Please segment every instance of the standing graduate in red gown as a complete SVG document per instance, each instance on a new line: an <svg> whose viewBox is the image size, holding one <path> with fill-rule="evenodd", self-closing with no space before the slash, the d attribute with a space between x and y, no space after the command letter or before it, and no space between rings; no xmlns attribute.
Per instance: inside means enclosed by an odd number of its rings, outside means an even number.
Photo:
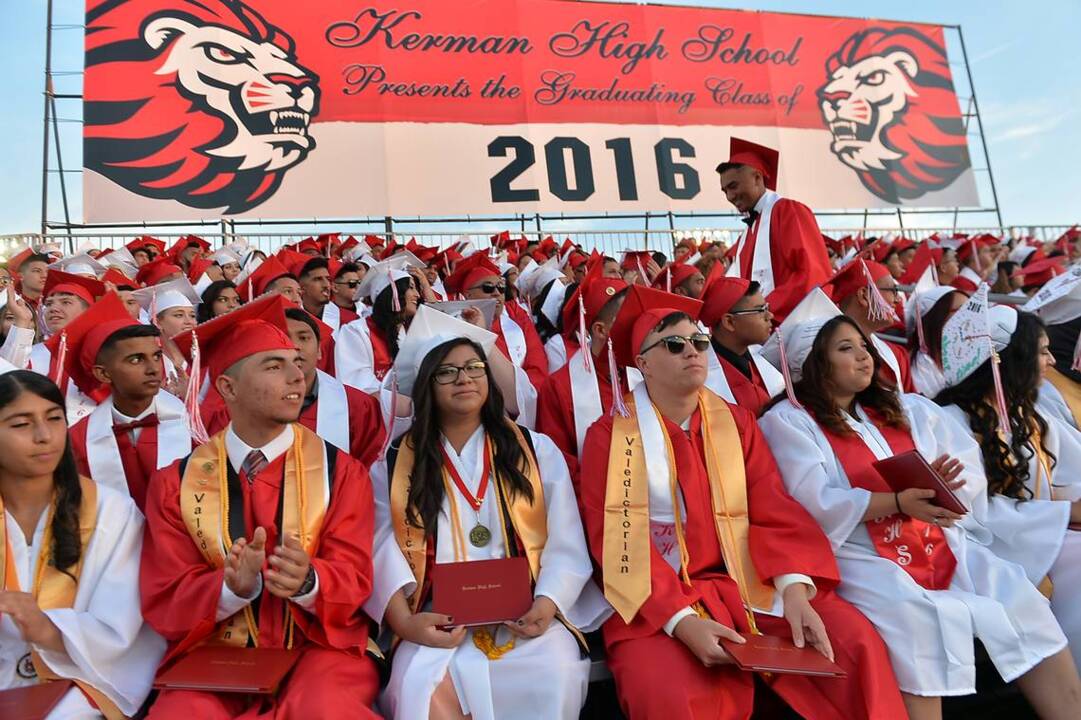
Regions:
<svg viewBox="0 0 1081 720"><path fill-rule="evenodd" d="M604 637L620 703L629 718L745 719L751 715L754 699L753 675L735 669L718 639L741 641L740 634L755 630L809 644L844 668L848 678L815 678L797 675L774 675L766 681L798 714L809 719L904 718L905 712L883 644L867 619L833 592L839 577L829 543L810 515L785 492L776 464L750 413L725 402L704 387L709 341L694 324L699 304L632 287L613 328L617 360L636 363L645 380L627 398L627 407L595 423L587 435L580 476L583 518L594 557L600 567L606 596L617 612L604 626Z"/></svg>
<svg viewBox="0 0 1081 720"><path fill-rule="evenodd" d="M827 280L832 272L824 240L813 213L806 205L776 193L780 153L772 149L733 137L731 141L729 159L717 166L722 190L728 199L744 217L747 229L732 250L733 260L727 275L758 282L763 296L769 301L777 322L781 322L810 289Z"/></svg>
<svg viewBox="0 0 1081 720"><path fill-rule="evenodd" d="M304 380L286 324L284 299L271 295L198 328L198 340L214 383L229 409L232 423L187 457L157 474L151 484L146 511L148 528L143 549L140 585L144 619L170 643L166 664L201 643L300 649L300 658L279 691L272 697L165 689L149 712L149 718L345 718L376 717L370 708L378 689L377 670L367 655L369 620L359 608L371 592L372 571L373 497L366 469L343 451L337 451L294 420L304 398ZM183 351L191 353L193 339L189 332L176 338ZM217 508L230 495L234 500L224 515Z"/></svg>

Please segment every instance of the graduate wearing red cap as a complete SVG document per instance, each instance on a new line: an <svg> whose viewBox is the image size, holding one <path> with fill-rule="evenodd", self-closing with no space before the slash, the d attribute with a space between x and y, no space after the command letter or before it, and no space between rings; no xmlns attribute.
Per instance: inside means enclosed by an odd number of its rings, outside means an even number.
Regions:
<svg viewBox="0 0 1081 720"><path fill-rule="evenodd" d="M988 234L967 237L956 249L956 257L961 266L960 273L949 284L958 289L970 294L974 293L982 282L993 272L997 269L995 248L1000 244L998 238Z"/></svg>
<svg viewBox="0 0 1081 720"><path fill-rule="evenodd" d="M167 257L162 257L140 266L135 278L138 284L148 287L184 276L184 270L177 264Z"/></svg>
<svg viewBox="0 0 1081 720"><path fill-rule="evenodd" d="M652 284L654 288L696 299L701 299L705 282L705 276L695 266L684 262L680 259L666 265L655 277Z"/></svg>
<svg viewBox="0 0 1081 720"><path fill-rule="evenodd" d="M909 352L905 345L887 340L876 334L894 325L899 320L894 308L901 297L896 281L887 267L876 262L857 259L849 263L835 274L824 287L831 300L849 317L855 321L866 336L870 338L883 362L881 369L884 383L903 392L916 392L912 383Z"/></svg>
<svg viewBox="0 0 1081 720"><path fill-rule="evenodd" d="M162 690L148 718L232 718L241 716L346 718L377 717L369 708L378 690L378 673L366 653L369 620L360 608L370 593L372 576L373 497L366 469L358 462L295 421L304 400L304 379L284 315L285 300L271 295L177 337L177 343L195 364L198 353L230 411L232 423L188 456L153 476L147 501L147 530L143 547L140 587L144 620L169 642L168 664L204 642L232 645L298 649L300 656L287 680L272 697L179 690ZM233 499L228 519L216 511L227 496Z"/></svg>
<svg viewBox="0 0 1081 720"><path fill-rule="evenodd" d="M79 330L72 326L68 332L68 370L72 380L84 394L99 401L95 409L70 429L71 446L80 474L132 497L141 511L145 508L148 485L152 474L191 452L192 440L184 402L162 388L163 369L160 332L155 326L140 324L131 318L122 301L110 293L83 315L86 325Z"/></svg>
<svg viewBox="0 0 1081 720"><path fill-rule="evenodd" d="M296 278L284 264L276 257L272 256L263 261L248 277L238 284L237 289L238 294L243 302L248 302L266 293L271 292L282 295L289 301L295 305L300 305L300 286Z"/></svg>
<svg viewBox="0 0 1081 720"><path fill-rule="evenodd" d="M177 240L163 255L186 272L194 258L209 252L211 248L210 244L204 239L194 235L187 235Z"/></svg>
<svg viewBox="0 0 1081 720"><path fill-rule="evenodd" d="M841 707L846 718L898 718L905 713L882 641L862 615L832 591L839 579L831 545L811 516L787 494L771 454L750 411L728 404L706 388L708 339L698 335L697 309L679 315L632 287L611 332L618 360L637 365L645 380L628 396L625 410L599 419L587 433L579 477L583 519L604 592L616 611L602 629L621 707L628 718L749 718L754 702L754 676L731 667L716 639L754 631L804 642L835 659L849 675L843 679L777 674L767 682L801 717L837 718Z"/></svg>
<svg viewBox="0 0 1081 720"><path fill-rule="evenodd" d="M1064 258L1060 256L1041 258L1029 263L1017 272L1022 277L1021 286L1021 291L1026 295L1032 296L1045 284L1055 277L1065 272L1065 265Z"/></svg>
<svg viewBox="0 0 1081 720"><path fill-rule="evenodd" d="M758 282L779 323L811 289L828 279L832 271L821 233L812 211L806 206L794 200L783 198L776 193L780 153L772 149L733 137L731 141L729 159L717 166L722 190L728 199L743 215L748 227L732 250L733 258L728 274Z"/></svg>
<svg viewBox="0 0 1081 720"><path fill-rule="evenodd" d="M769 338L773 316L756 283L741 278L721 277L709 285L702 298L703 304L700 320L711 332L712 347L722 370L707 377L706 386L718 395L758 416L772 397L783 389L783 380L772 366L752 349L763 344Z"/></svg>

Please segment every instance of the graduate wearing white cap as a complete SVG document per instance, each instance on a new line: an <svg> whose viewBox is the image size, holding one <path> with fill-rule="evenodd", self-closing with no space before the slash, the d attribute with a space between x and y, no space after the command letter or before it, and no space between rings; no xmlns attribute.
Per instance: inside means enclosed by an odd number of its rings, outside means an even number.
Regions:
<svg viewBox="0 0 1081 720"><path fill-rule="evenodd" d="M229 247L223 247L214 253L210 259L222 269L222 273L225 279L232 281L240 274L242 258L236 251Z"/></svg>
<svg viewBox="0 0 1081 720"><path fill-rule="evenodd" d="M196 308L201 301L198 293L186 278L181 277L167 282L134 291L133 294L145 314L146 321L159 326L165 337L170 338L196 327Z"/></svg>
<svg viewBox="0 0 1081 720"><path fill-rule="evenodd" d="M514 424L504 413L495 362L510 363L494 348L497 336L488 330L423 306L416 314L394 363L400 391L412 397L418 414L408 431L371 470L376 499L373 592L363 607L370 617L390 628L400 639L380 705L387 718L445 717L448 710L477 720L563 718L579 715L588 685L589 662L580 652L581 635L574 627L591 630L608 608L591 580L592 570L569 472L561 452L548 437ZM523 545L532 571L533 607L517 622L474 628L440 629L453 619L429 612L431 564L504 559L519 544ZM434 502L424 508L411 504L411 494L419 486L421 496ZM404 518L415 511L424 528L409 525ZM427 543L434 543L433 557L429 557Z"/></svg>
<svg viewBox="0 0 1081 720"><path fill-rule="evenodd" d="M58 270L83 277L98 279L105 273L107 267L87 253L80 253L57 260L49 265L49 270Z"/></svg>
<svg viewBox="0 0 1081 720"><path fill-rule="evenodd" d="M1075 662L1081 660L1081 531L1068 530L1069 523L1081 521L1081 434L1069 424L1042 411L1037 399L1042 373L1052 361L1042 321L1032 314L1001 305L988 308L983 289L946 325L942 343L948 388L937 398L944 410L966 427L981 446L982 471L987 478L987 515L979 520L996 536L990 546L995 553L1024 567L1030 581L1048 596L1053 611L1068 639ZM972 342L973 327L983 331L984 339Z"/></svg>
<svg viewBox="0 0 1081 720"><path fill-rule="evenodd" d="M986 517L985 479L980 472L979 448L965 426L924 397L888 392L876 373L880 361L857 326L815 290L797 306L764 348L764 354L786 374L789 395L758 421L776 458L787 489L818 521L833 545L842 579L837 591L861 610L884 639L910 717L940 717L940 697L975 693L975 638L979 638L1004 681L1024 678L1019 684L1043 717L1069 717L1063 702L1081 686L1065 648L1066 640L1047 604L1020 566L999 558L985 545L991 539L979 519ZM929 502L932 492L912 488L895 494L873 468L874 462L915 448L953 485L956 495L971 512L962 517Z"/></svg>
<svg viewBox="0 0 1081 720"><path fill-rule="evenodd" d="M934 267L930 265L920 278L905 305L905 321L911 359L910 371L913 386L916 392L933 399L945 386L945 379L941 367L941 329L952 314L961 308L967 298L964 292L948 285L939 285Z"/></svg>
<svg viewBox="0 0 1081 720"><path fill-rule="evenodd" d="M1024 310L1037 314L1047 325L1046 329L1050 343L1049 348L1056 361L1055 366L1047 368L1044 381L1040 388L1038 404L1041 413L1053 415L1081 430L1081 374L1078 370L1081 363L1081 265L1074 265L1065 273L1054 278L1047 283L1023 306Z"/></svg>

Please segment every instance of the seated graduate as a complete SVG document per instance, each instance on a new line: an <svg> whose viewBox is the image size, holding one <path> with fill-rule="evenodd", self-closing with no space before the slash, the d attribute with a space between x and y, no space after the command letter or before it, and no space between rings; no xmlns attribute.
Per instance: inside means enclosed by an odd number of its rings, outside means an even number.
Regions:
<svg viewBox="0 0 1081 720"><path fill-rule="evenodd" d="M645 379L612 414L597 421L587 433L579 478L582 512L592 552L603 577L605 595L619 613L604 623L604 638L622 709L631 718L749 718L754 700L754 675L737 670L718 640L743 641L738 633L757 632L789 638L798 646L810 645L845 669L847 679L774 674L767 682L803 718L902 718L904 710L882 641L865 618L831 590L839 582L836 564L827 540L808 513L786 493L772 456L749 411L727 403L704 386L710 339L695 325L699 302L636 286L630 289L611 332L618 363L636 364Z"/></svg>
<svg viewBox="0 0 1081 720"><path fill-rule="evenodd" d="M972 298L979 316L967 305L946 328L941 339L947 372L947 387L935 400L967 428L980 446L983 471L987 480L988 510L983 522L996 537L990 547L995 553L1024 567L1030 579L1049 597L1051 608L1069 641L1075 663L1081 660L1081 534L1067 527L1081 521L1081 435L1073 427L1052 415L1045 415L1036 402L1042 376L1054 364L1042 322L1037 316L1006 306L982 307L979 296ZM990 329L990 338L972 364L967 316ZM999 359L1000 383L995 383L991 344Z"/></svg>
<svg viewBox="0 0 1081 720"><path fill-rule="evenodd" d="M937 286L932 280L929 287L921 288L924 283L922 278L906 305L906 321L913 390L929 398L933 398L946 386L942 370L941 343L942 330L949 318L963 306L968 297L965 293L949 285Z"/></svg>
<svg viewBox="0 0 1081 720"><path fill-rule="evenodd" d="M1047 367L1039 391L1038 406L1044 415L1055 415L1073 427L1081 429L1081 349L1078 342L1081 331L1081 266L1074 265L1069 272L1051 281L1040 290L1023 308L1038 315L1046 324L1046 332L1049 339L1049 350L1055 359L1054 367Z"/></svg>
<svg viewBox="0 0 1081 720"><path fill-rule="evenodd" d="M131 496L140 510L144 509L149 480L152 474L191 452L192 442L185 402L162 389L163 376L160 331L154 326L141 324L132 319L115 293L109 293L68 328L67 370L72 381L88 396L101 399L95 409L71 428L72 447L79 472L97 482Z"/></svg>
<svg viewBox="0 0 1081 720"><path fill-rule="evenodd" d="M577 718L585 700L590 668L577 627L593 630L610 610L591 579L592 568L567 467L560 451L548 437L518 426L505 415L502 396L486 358L496 354L494 333L422 306L404 340L396 364L400 391L413 397L416 417L409 431L389 447L386 458L372 469L377 501L376 580L365 610L390 628L399 640L382 704L389 718L469 718L473 720ZM532 608L519 619L500 626L452 627L455 618L430 612L433 564L497 559L514 555L528 558L534 597Z"/></svg>
<svg viewBox="0 0 1081 720"><path fill-rule="evenodd" d="M970 523L982 516L983 476L979 474L979 449L965 428L930 401L916 394L898 395L882 381L878 372L882 361L862 331L818 290L803 301L765 347L768 357L791 377L790 394L759 419L789 492L815 516L832 543L843 578L837 591L862 611L883 636L910 718L941 718L941 697L975 693L975 638L979 638L1003 679L1017 683L1042 718L1063 718L1075 715L1079 684L1066 641L1045 600L1026 578L1022 567L996 557L986 545L988 532ZM874 461L916 448L950 484L971 513L962 523L959 516L930 502L933 490L892 491L873 467Z"/></svg>
<svg viewBox="0 0 1081 720"><path fill-rule="evenodd" d="M296 422L304 396L304 379L283 313L288 301L274 293L198 328L198 343L214 383L230 411L231 423L188 456L156 474L151 481L146 510L148 527L140 580L144 616L171 644L166 663L201 643L268 648L299 648L302 652L288 679L269 702L275 717L367 718L379 684L374 663L366 654L369 620L359 609L371 590L371 547L374 511L367 470L358 462ZM245 695L165 689L150 710L150 718L233 718L258 709L258 700ZM193 333L178 335L177 344L191 357Z"/></svg>
<svg viewBox="0 0 1081 720"><path fill-rule="evenodd" d="M165 642L142 621L138 582L144 518L129 497L78 475L68 439L63 396L51 380L30 371L16 370L0 375L0 536L0 573L0 690L65 679L75 683L49 714L49 719L105 717L114 720L136 714L149 693L157 665L165 650Z"/></svg>

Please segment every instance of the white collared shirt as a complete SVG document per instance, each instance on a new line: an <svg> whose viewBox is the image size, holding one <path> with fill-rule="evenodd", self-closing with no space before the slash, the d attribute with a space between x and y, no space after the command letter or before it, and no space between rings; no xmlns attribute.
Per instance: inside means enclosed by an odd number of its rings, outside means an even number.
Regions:
<svg viewBox="0 0 1081 720"><path fill-rule="evenodd" d="M156 404L152 401L146 409L135 417L128 416L118 410L114 403L112 406L112 419L113 425L132 423L143 419L156 412ZM137 443L143 428L135 428L129 431L133 445Z"/></svg>

